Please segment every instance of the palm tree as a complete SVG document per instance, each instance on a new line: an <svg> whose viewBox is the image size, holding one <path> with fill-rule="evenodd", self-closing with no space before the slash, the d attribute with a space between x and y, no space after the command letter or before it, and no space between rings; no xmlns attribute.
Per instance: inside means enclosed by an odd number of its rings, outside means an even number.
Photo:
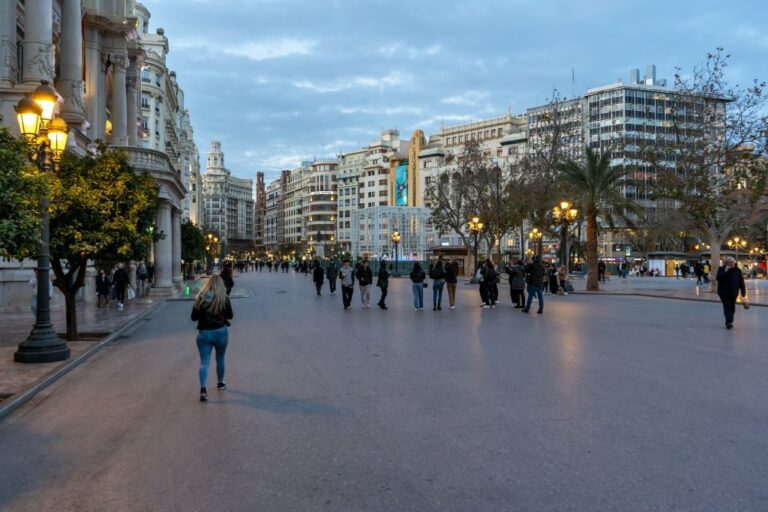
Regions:
<svg viewBox="0 0 768 512"><path fill-rule="evenodd" d="M621 218L629 226L634 225L627 214L639 212L638 205L624 196L620 189L628 171L622 167L610 167L610 153L606 152L601 155L591 148L587 148L584 162L569 160L559 165L562 177L572 188L576 205L580 205L585 216L587 227L586 251L588 268L587 283L587 291L599 291L597 267L598 261L597 253L598 217L613 227L615 217Z"/></svg>

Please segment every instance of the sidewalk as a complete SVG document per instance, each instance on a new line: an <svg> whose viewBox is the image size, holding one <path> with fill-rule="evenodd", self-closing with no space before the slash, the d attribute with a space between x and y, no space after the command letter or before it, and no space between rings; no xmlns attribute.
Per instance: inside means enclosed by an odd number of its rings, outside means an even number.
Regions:
<svg viewBox="0 0 768 512"><path fill-rule="evenodd" d="M26 339L33 327L35 320L34 314L30 311L14 313L3 313L0 317L0 381L0 406L5 402L43 382L58 370L73 362L80 356L95 348L105 338L163 303L164 299L144 297L126 301L123 311L118 309L116 301L112 301L108 307L97 308L95 303L78 302L78 330L83 340L68 342L71 352L69 360L51 363L27 364L13 362L13 355L18 345ZM63 337L67 329L64 304L56 304L51 312L53 327ZM189 283L185 282L182 294Z"/></svg>
<svg viewBox="0 0 768 512"><path fill-rule="evenodd" d="M606 283L600 283L600 291L591 293L619 295L631 295L688 300L719 302L717 295L712 293L710 284L696 285L696 278L679 279L672 277L629 277L622 279L615 276L610 276ZM768 280L746 279L747 294L750 304L758 306L768 306ZM574 293L586 293L586 279L576 279L572 278L570 282L574 287Z"/></svg>

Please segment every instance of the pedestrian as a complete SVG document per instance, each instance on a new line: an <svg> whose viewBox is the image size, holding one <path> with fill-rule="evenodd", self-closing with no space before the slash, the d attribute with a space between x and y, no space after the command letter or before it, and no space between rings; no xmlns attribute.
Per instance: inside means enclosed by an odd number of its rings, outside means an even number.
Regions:
<svg viewBox="0 0 768 512"><path fill-rule="evenodd" d="M567 295L566 287L567 277L567 270L565 265L561 265L557 271L558 285L558 289L557 291L558 295Z"/></svg>
<svg viewBox="0 0 768 512"><path fill-rule="evenodd" d="M145 264L142 260L139 264L136 270L136 274L138 285L137 296L142 297L146 295L146 288L145 288L147 277L148 279L147 269Z"/></svg>
<svg viewBox="0 0 768 512"><path fill-rule="evenodd" d="M521 309L525 307L525 293L524 289L526 283L525 268L522 260L517 260L515 264L507 267L507 272L509 277L511 301L514 305L514 309Z"/></svg>
<svg viewBox="0 0 768 512"><path fill-rule="evenodd" d="M386 305L386 299L388 292L388 281L390 274L386 261L381 261L377 277L377 281L376 285L380 288L381 292L381 296L378 305L380 308L385 310L388 309Z"/></svg>
<svg viewBox="0 0 768 512"><path fill-rule="evenodd" d="M354 287L354 279L355 277L354 272L350 265L349 259L344 259L342 263L342 267L339 272L339 277L341 281L342 295L344 309L346 310L350 307L353 295Z"/></svg>
<svg viewBox="0 0 768 512"><path fill-rule="evenodd" d="M373 281L372 272L367 259L364 259L361 265L360 264L356 273L356 278L360 287L361 297L361 303L363 308L370 308L370 289Z"/></svg>
<svg viewBox="0 0 768 512"><path fill-rule="evenodd" d="M445 284L446 274L444 269L442 260L438 260L434 267L431 269L429 277L432 279L433 294L432 292L433 306L433 311L437 311L442 309L441 306L443 288Z"/></svg>
<svg viewBox="0 0 768 512"><path fill-rule="evenodd" d="M456 297L456 290L458 279L457 280L458 270L458 263L454 261L445 266L446 277L445 280L448 293L449 303L450 309L455 309Z"/></svg>
<svg viewBox="0 0 768 512"><path fill-rule="evenodd" d="M321 296L321 290L324 280L324 271L322 267L316 258L313 263L313 268L312 273L313 277L313 281L315 285L318 296Z"/></svg>
<svg viewBox="0 0 768 512"><path fill-rule="evenodd" d="M604 260L600 259L598 262L597 266L598 276L598 281L601 282L605 282L606 264Z"/></svg>
<svg viewBox="0 0 768 512"><path fill-rule="evenodd" d="M480 283L481 291L481 297L484 301L482 309L495 308L495 300L493 288L498 278L498 274L491 260L487 258L481 267L481 279Z"/></svg>
<svg viewBox="0 0 768 512"><path fill-rule="evenodd" d="M220 274L224 284L226 291L227 296L229 296L234 286L233 273L233 266L231 261L226 261Z"/></svg>
<svg viewBox="0 0 768 512"><path fill-rule="evenodd" d="M539 303L538 314L542 314L544 303L543 293L544 281L546 275L546 271L540 260L539 256L535 256L532 262L525 267L525 272L527 277L528 287L528 298L526 306L521 311L525 313L529 312L535 294Z"/></svg>
<svg viewBox="0 0 768 512"><path fill-rule="evenodd" d="M335 295L336 287L336 280L338 276L338 271L336 267L336 263L332 261L328 266L326 270L326 275L328 280L330 293L331 295Z"/></svg>
<svg viewBox="0 0 768 512"><path fill-rule="evenodd" d="M96 278L97 303L97 307L102 307L102 302L105 307L109 305L110 283L109 279L104 270L101 270L99 274Z"/></svg>
<svg viewBox="0 0 768 512"><path fill-rule="evenodd" d="M233 313L225 285L221 276L212 275L195 298L191 315L191 319L197 322L198 335L196 340L200 358L199 378L200 390L200 401L205 402L207 398L207 380L212 350L216 349L216 359L217 389L222 391L227 386L224 380L225 372L225 355L228 343L228 328L233 317Z"/></svg>
<svg viewBox="0 0 768 512"><path fill-rule="evenodd" d="M151 284L153 284L155 269L154 263L150 262L147 266L147 282Z"/></svg>
<svg viewBox="0 0 768 512"><path fill-rule="evenodd" d="M118 309L123 309L126 289L129 283L129 276L122 263L118 263L114 274L113 281L116 293L116 299L118 302Z"/></svg>
<svg viewBox="0 0 768 512"><path fill-rule="evenodd" d="M412 282L412 288L414 303L414 307L415 311L423 311L423 290L426 286L425 280L426 276L419 263L415 262L410 274L410 278Z"/></svg>
<svg viewBox="0 0 768 512"><path fill-rule="evenodd" d="M741 293L742 299L746 302L746 290L745 283L742 272L736 265L735 259L728 255L725 259L725 264L719 268L716 275L717 287L717 292L723 306L726 325L726 329L732 329L734 320L735 308L738 295Z"/></svg>
<svg viewBox="0 0 768 512"><path fill-rule="evenodd" d="M493 270L493 280L489 286L489 292L494 306L498 301L499 296L498 285L500 281L500 271L496 267L494 263L489 259L488 262L490 266Z"/></svg>

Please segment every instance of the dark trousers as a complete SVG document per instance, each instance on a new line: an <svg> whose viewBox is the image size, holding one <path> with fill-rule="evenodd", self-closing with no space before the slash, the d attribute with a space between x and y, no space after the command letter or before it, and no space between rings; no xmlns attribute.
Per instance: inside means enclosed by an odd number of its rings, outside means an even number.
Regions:
<svg viewBox="0 0 768 512"><path fill-rule="evenodd" d="M318 296L319 295L321 295L321 290L323 282L321 281L319 282L315 282L315 284Z"/></svg>
<svg viewBox="0 0 768 512"><path fill-rule="evenodd" d="M336 289L336 279L330 279L328 280L329 284L330 293L335 293Z"/></svg>
<svg viewBox="0 0 768 512"><path fill-rule="evenodd" d="M348 308L351 304L354 288L353 286L346 286L342 285L342 292L343 304L345 308Z"/></svg>
<svg viewBox="0 0 768 512"><path fill-rule="evenodd" d="M486 305L495 306L495 297L493 293L493 283L487 283L483 282L481 285L481 297Z"/></svg>
<svg viewBox="0 0 768 512"><path fill-rule="evenodd" d="M495 281L490 287L490 292L492 299L494 303L499 300L498 299L499 292L498 291L498 285Z"/></svg>
<svg viewBox="0 0 768 512"><path fill-rule="evenodd" d="M525 293L523 289L510 289L511 301L515 307L521 308L525 307Z"/></svg>
<svg viewBox="0 0 768 512"><path fill-rule="evenodd" d="M736 305L737 295L728 295L718 294L723 306L724 315L726 324L732 324L734 320L734 316L735 310Z"/></svg>
<svg viewBox="0 0 768 512"><path fill-rule="evenodd" d="M116 295L116 299L118 300L120 304L124 303L126 286L115 286Z"/></svg>
<svg viewBox="0 0 768 512"><path fill-rule="evenodd" d="M378 303L379 306L383 306L385 305L385 301L388 293L388 287L380 287L381 291L381 295L380 299Z"/></svg>

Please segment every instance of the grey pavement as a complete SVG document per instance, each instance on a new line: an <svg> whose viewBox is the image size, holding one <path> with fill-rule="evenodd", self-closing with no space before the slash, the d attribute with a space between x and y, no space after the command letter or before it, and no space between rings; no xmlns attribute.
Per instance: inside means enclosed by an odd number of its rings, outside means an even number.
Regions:
<svg viewBox="0 0 768 512"><path fill-rule="evenodd" d="M388 311L360 308L357 290L350 311L342 311L340 295L316 297L309 277L293 274L248 273L239 277L236 286L252 291L235 300L227 363L227 391L210 390L210 402L197 402L197 357L189 302L167 302L124 339L104 349L0 424L0 509L7 511L43 510L112 511L174 510L271 511L768 511L768 316L763 308L737 312L735 329L726 331L718 304L580 294L546 298L544 315L525 315L510 307L508 299L494 310L480 310L476 287L461 286L457 310L413 312L409 281L393 279Z"/></svg>

